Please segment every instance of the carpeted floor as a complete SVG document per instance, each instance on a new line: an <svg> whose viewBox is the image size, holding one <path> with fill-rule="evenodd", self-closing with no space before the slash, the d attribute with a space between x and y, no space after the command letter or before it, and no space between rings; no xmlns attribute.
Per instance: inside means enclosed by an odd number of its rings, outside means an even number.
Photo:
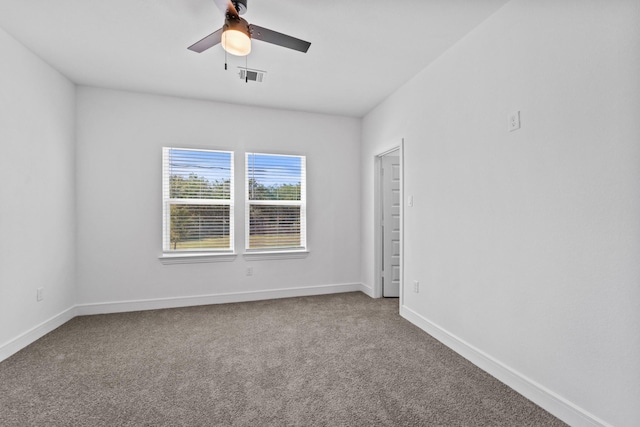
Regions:
<svg viewBox="0 0 640 427"><path fill-rule="evenodd" d="M360 293L344 294L83 317L77 317L0 364L0 426L124 426L269 426L562 426L562 422L445 347L398 315L397 299L372 299Z"/></svg>

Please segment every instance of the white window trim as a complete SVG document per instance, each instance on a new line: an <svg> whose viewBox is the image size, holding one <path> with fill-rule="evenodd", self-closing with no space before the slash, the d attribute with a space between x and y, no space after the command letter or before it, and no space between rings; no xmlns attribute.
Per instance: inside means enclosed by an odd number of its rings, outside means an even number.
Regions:
<svg viewBox="0 0 640 427"><path fill-rule="evenodd" d="M292 259L305 258L308 254L306 214L307 207L306 194L306 156L285 154L267 153L245 152L245 171L244 175L245 197L245 250L243 257L248 260L281 259ZM250 201L249 196L249 155L260 155L290 157L302 158L302 177L300 201L286 200L256 200ZM263 205L300 206L301 247L249 249L250 235L250 205Z"/></svg>
<svg viewBox="0 0 640 427"><path fill-rule="evenodd" d="M179 253L165 253L159 256L158 258L162 264L166 265L181 264L206 263L227 262L231 262L235 260L238 254L234 253L188 253L183 252Z"/></svg>
<svg viewBox="0 0 640 427"><path fill-rule="evenodd" d="M243 254L243 258L248 261L274 260L295 259L301 259L305 258L309 255L310 251L308 250L285 250L261 251L255 250L257 251L248 251Z"/></svg>
<svg viewBox="0 0 640 427"><path fill-rule="evenodd" d="M234 211L235 185L235 160L234 162L235 155L234 151L206 149L198 149L175 147L163 147L162 164L162 201L163 205L162 214L163 233L162 238L162 253L158 258L162 264L168 265L175 264L205 263L220 262L227 262L235 260L237 256L234 249L235 245L235 215ZM229 153L231 155L230 164L230 199L175 199L165 198L166 185L165 184L167 168L168 152L172 149L187 151L203 151ZM170 233L170 221L167 220L167 213L171 204L195 204L230 205L230 225L229 230L230 248L220 249L209 249L205 250L199 249L166 250L167 246L167 237Z"/></svg>

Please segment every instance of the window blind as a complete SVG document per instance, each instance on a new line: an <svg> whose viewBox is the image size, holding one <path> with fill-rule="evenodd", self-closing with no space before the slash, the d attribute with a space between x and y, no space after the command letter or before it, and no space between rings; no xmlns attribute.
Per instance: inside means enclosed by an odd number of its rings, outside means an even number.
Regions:
<svg viewBox="0 0 640 427"><path fill-rule="evenodd" d="M201 150L163 147L163 248L164 252L183 251L233 251L233 153L224 151Z"/></svg>
<svg viewBox="0 0 640 427"><path fill-rule="evenodd" d="M246 153L246 233L247 239L246 246L248 250L306 249L306 158L302 156Z"/></svg>

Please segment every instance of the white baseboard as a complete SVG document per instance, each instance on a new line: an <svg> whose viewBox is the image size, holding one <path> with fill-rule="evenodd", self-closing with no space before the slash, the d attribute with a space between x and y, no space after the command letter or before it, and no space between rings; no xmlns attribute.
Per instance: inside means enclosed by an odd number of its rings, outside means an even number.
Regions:
<svg viewBox="0 0 640 427"><path fill-rule="evenodd" d="M359 283L351 284L323 285L303 287L241 292L183 297L164 298L100 303L81 304L76 306L76 315L90 315L172 308L252 301L329 294L361 291L367 293L366 287Z"/></svg>
<svg viewBox="0 0 640 427"><path fill-rule="evenodd" d="M81 304L74 306L47 320L5 343L0 345L0 361L4 360L70 320L77 316L170 308L203 305L229 303L306 296L352 292L361 292L373 298L373 289L361 283L351 283L349 284L323 285L293 288L208 295L140 300L124 301L101 303Z"/></svg>
<svg viewBox="0 0 640 427"><path fill-rule="evenodd" d="M364 284L360 284L360 288L358 290L370 297L372 298L376 298L374 289Z"/></svg>
<svg viewBox="0 0 640 427"><path fill-rule="evenodd" d="M518 372L496 359L454 335L405 306L400 306L400 315L432 336L477 366L563 421L574 427L610 427L611 425L602 420L543 386Z"/></svg>
<svg viewBox="0 0 640 427"><path fill-rule="evenodd" d="M4 360L55 329L77 316L170 308L203 305L229 303L306 296L352 292L362 292L370 296L371 289L360 283L325 285L292 288L208 295L183 297L111 302L105 303L82 304L76 305L45 321L6 343L0 345L0 361Z"/></svg>
<svg viewBox="0 0 640 427"><path fill-rule="evenodd" d="M0 361L3 361L40 338L64 324L76 316L76 312L75 307L72 307L52 317L0 346Z"/></svg>

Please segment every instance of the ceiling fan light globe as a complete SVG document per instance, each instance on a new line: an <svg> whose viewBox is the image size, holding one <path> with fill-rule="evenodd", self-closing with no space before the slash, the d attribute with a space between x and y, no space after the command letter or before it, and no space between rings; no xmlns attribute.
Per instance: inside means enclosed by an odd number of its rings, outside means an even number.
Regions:
<svg viewBox="0 0 640 427"><path fill-rule="evenodd" d="M251 51L251 40L249 36L243 32L238 30L233 29L229 29L224 31L221 38L221 43L224 49L229 53L233 55L240 56L244 56L248 55Z"/></svg>

